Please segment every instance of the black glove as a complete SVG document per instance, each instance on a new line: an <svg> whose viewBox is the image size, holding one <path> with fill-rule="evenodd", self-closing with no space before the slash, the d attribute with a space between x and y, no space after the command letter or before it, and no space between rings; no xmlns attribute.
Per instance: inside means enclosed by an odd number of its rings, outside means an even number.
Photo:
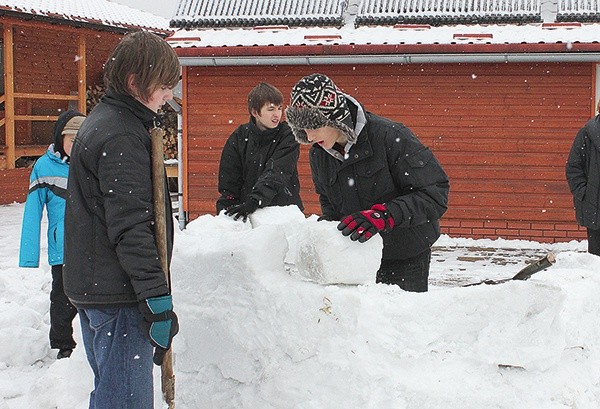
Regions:
<svg viewBox="0 0 600 409"><path fill-rule="evenodd" d="M233 216L234 220L237 220L241 218L244 223L250 214L251 214L259 208L259 203L254 199L250 198L245 202L239 204L231 206L225 210L225 214L229 216Z"/></svg>
<svg viewBox="0 0 600 409"><path fill-rule="evenodd" d="M364 210L345 217L337 226L344 236L350 236L350 239L362 243L370 239L373 235L382 231L386 231L394 227L394 221L387 211L386 207L382 204L375 204L368 210Z"/></svg>
<svg viewBox="0 0 600 409"><path fill-rule="evenodd" d="M166 296L148 298L139 304L139 309L144 318L141 325L143 331L147 336L152 344L155 348L155 352L153 358L153 362L157 365L161 366L166 351L170 348L173 337L177 334L179 329L177 316L172 309L172 295L164 295Z"/></svg>

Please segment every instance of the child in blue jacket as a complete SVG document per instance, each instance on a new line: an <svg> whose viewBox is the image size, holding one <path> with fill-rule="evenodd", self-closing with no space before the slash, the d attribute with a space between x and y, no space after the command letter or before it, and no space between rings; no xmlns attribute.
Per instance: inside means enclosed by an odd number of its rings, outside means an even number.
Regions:
<svg viewBox="0 0 600 409"><path fill-rule="evenodd" d="M46 153L37 160L31 172L29 189L23 217L19 261L19 267L39 268L41 223L44 207L46 207L48 224L47 236L48 248L48 259L52 274L52 287L50 295L50 345L52 349L58 349L57 359L69 357L76 345L73 336L72 322L77 312L65 294L63 287L63 247L65 207L67 194L67 183L69 168L69 157L74 139L85 115L73 110L67 110L59 116L53 131L54 143L50 145Z"/></svg>

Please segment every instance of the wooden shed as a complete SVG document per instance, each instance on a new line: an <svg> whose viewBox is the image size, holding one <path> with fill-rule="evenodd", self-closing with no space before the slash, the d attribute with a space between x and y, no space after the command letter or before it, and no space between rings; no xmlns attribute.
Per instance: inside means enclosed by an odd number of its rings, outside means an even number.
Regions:
<svg viewBox="0 0 600 409"><path fill-rule="evenodd" d="M86 90L102 83L103 65L111 51L123 35L131 31L143 29L165 36L172 34L167 19L104 0L78 2L53 0L40 2L33 2L26 0L8 0L0 3L0 23L2 30L0 61L2 73L0 88L0 204L24 201L28 190L29 166L33 159L43 154L52 142L52 128L60 112L72 107L86 113Z"/></svg>
<svg viewBox="0 0 600 409"><path fill-rule="evenodd" d="M231 131L248 120L245 96L258 81L267 81L281 89L287 97L293 84L303 76L317 71L328 75L347 93L358 99L370 111L406 124L433 150L451 179L449 210L441 221L443 233L459 237L523 239L550 243L585 238L585 232L576 225L571 196L564 175L564 164L576 132L595 113L600 56L598 3L592 0L582 2L527 0L409 2L386 0L338 0L259 2L248 0L181 0L176 17L170 22L176 33L169 38L183 66L184 131L182 161L184 168L184 208L190 219L214 211L220 151ZM306 215L320 212L310 176L306 146L298 163Z"/></svg>

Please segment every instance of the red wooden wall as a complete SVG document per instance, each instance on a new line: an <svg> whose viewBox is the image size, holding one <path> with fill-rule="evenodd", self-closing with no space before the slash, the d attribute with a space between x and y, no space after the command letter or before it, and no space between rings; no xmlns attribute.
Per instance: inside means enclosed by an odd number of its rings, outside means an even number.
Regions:
<svg viewBox="0 0 600 409"><path fill-rule="evenodd" d="M78 90L78 44L77 35L84 35L86 42L86 78L88 86L102 83L103 66L110 52L122 37L120 34L101 32L86 29L52 25L41 23L36 24L29 23L25 26L14 25L14 46L15 92L68 95ZM16 127L15 141L19 145L42 145L51 143L53 122L19 121ZM68 101L16 99L15 115L45 115L56 116L68 107ZM4 146L4 132L0 132L0 142Z"/></svg>
<svg viewBox="0 0 600 409"><path fill-rule="evenodd" d="M103 66L111 51L122 38L121 34L28 21L22 22L18 20L1 18L0 22L9 21L14 24L14 46L15 92L24 93L34 93L67 95L71 92L77 92L78 70L77 62L78 46L77 35L84 35L86 40L86 78L88 86L102 83ZM28 189L30 169L5 169L4 157L0 154L0 204L25 201ZM16 125L15 138L17 145L49 145L52 141L53 122L27 121L18 121ZM17 115L43 115L56 116L68 107L68 101L16 99L15 110ZM3 126L0 130L0 147L5 145L5 132ZM0 117L5 116L1 108Z"/></svg>
<svg viewBox="0 0 600 409"><path fill-rule="evenodd" d="M186 209L192 219L203 213L214 213L214 203L218 195L216 186L221 147L234 128L248 120L246 97L249 90L261 80L279 87L288 100L291 87L303 76L315 72L327 74L346 92L357 98L370 111L407 124L434 152L451 179L450 208L442 220L443 232L453 236L480 238L516 238L546 242L565 241L584 238L584 232L575 224L570 193L564 177L564 166L571 143L578 129L591 117L594 97L594 65L588 63L464 64L394 65L374 65L218 67L186 67L185 101L187 138L185 148L187 158ZM305 146L299 164L303 198L307 214L319 213L318 202L313 190Z"/></svg>
<svg viewBox="0 0 600 409"><path fill-rule="evenodd" d="M27 168L7 169L0 170L0 205L9 204L14 202L21 203L25 202L27 195L29 183L29 180L31 169Z"/></svg>

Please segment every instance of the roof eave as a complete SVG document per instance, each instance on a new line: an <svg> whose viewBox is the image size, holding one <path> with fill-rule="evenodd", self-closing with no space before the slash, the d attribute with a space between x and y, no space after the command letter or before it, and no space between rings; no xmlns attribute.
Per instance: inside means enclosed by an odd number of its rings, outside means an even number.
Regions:
<svg viewBox="0 0 600 409"><path fill-rule="evenodd" d="M314 45L209 47L174 48L183 65L223 66L234 65L272 65L356 64L385 63L446 62L472 62L563 61L600 61L600 43L548 43L526 44L412 44Z"/></svg>
<svg viewBox="0 0 600 409"><path fill-rule="evenodd" d="M467 53L567 53L600 52L600 42L586 43L566 43L558 42L556 43L528 43L510 44L470 43L435 44L317 44L313 45L253 46L193 47L175 47L176 54L181 57L217 57L250 56L258 58L266 56L334 55L383 54L412 53L418 54L425 53L450 53L454 54Z"/></svg>
<svg viewBox="0 0 600 409"><path fill-rule="evenodd" d="M76 28L85 28L97 31L106 31L121 34L125 34L133 31L142 30L147 30L165 37L173 34L174 30L167 30L151 27L144 27L135 25L125 26L117 26L102 24L95 22L81 20L75 20L39 14L34 14L3 9L0 8L0 17L4 16L26 21L37 21L52 24L68 26Z"/></svg>

